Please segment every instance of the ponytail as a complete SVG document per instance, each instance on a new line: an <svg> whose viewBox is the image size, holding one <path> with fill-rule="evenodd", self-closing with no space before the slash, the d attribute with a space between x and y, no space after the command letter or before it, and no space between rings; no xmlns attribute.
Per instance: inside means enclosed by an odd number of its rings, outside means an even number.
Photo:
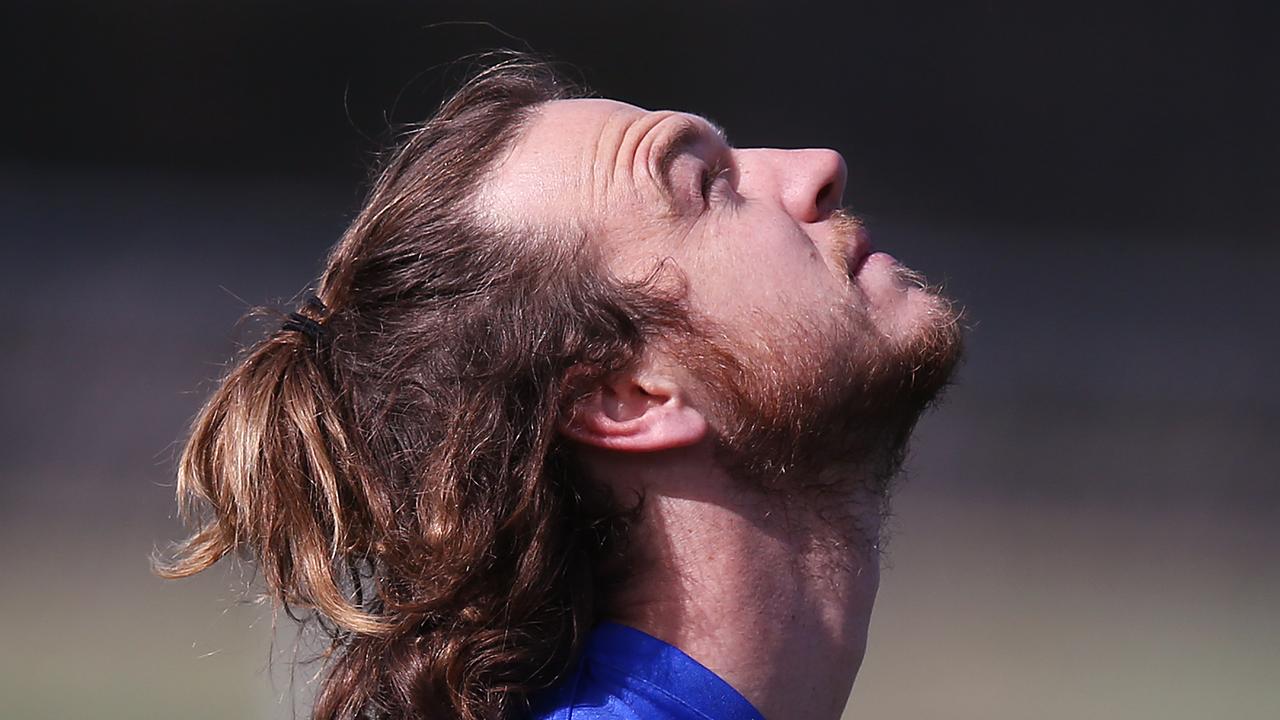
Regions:
<svg viewBox="0 0 1280 720"><path fill-rule="evenodd" d="M386 625L356 605L340 588L360 582L350 572L349 559L367 553L360 536L351 530L369 523L360 484L354 477L360 466L343 406L322 363L326 348L322 331L325 318L315 314L324 307L317 302L290 317L280 331L256 344L229 374L199 414L179 464L178 491L185 518L192 515L197 504L206 503L214 512L177 551L173 560L156 568L163 577L178 578L201 572L232 551L247 550L256 554L269 591L288 607L314 607L341 630L376 635L386 631Z"/></svg>

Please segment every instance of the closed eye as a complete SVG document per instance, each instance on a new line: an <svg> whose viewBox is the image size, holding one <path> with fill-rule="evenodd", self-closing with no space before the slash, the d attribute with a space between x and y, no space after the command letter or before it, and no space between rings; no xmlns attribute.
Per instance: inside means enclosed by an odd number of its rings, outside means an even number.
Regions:
<svg viewBox="0 0 1280 720"><path fill-rule="evenodd" d="M720 179L728 177L732 168L722 155L712 165L704 164L700 170L699 181L700 196L705 206L709 206L712 200L713 191L716 184Z"/></svg>
<svg viewBox="0 0 1280 720"><path fill-rule="evenodd" d="M686 116L681 119L677 128L656 145L651 155L651 164L663 194L673 205L673 212L681 212L676 206L680 193L675 192L675 167L686 167L681 159L693 158L695 162L701 156L712 155L716 160L711 163L698 162L702 166L693 177L685 196L700 199L705 203L710 199L714 185L729 167L728 153L730 146L723 132L719 127L704 119Z"/></svg>

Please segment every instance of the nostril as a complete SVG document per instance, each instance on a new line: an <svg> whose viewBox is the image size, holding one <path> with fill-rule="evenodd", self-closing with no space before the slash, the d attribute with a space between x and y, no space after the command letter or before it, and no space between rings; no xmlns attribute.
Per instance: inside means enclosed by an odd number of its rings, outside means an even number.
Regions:
<svg viewBox="0 0 1280 720"><path fill-rule="evenodd" d="M828 182L820 188L815 199L815 205L820 215L824 215L832 209L832 199L835 192L836 186L834 182Z"/></svg>

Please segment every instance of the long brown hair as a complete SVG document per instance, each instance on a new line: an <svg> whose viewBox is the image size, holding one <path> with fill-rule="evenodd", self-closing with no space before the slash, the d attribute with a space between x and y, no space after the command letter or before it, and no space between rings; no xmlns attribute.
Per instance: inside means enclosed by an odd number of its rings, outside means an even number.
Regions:
<svg viewBox="0 0 1280 720"><path fill-rule="evenodd" d="M617 510L583 477L556 432L557 418L582 384L627 367L655 334L684 322L679 301L649 284L624 286L605 272L585 238L498 228L484 221L473 202L478 185L539 104L571 93L546 64L514 56L481 71L389 152L362 209L333 251L303 316L259 341L237 362L198 416L180 462L177 489L186 514L204 518L159 572L168 577L191 576L234 551L249 556L261 570L268 591L286 611L309 613L331 632L327 672L314 708L313 718L504 718L519 715L529 693L550 683L566 668L597 613L601 566L621 525Z"/></svg>

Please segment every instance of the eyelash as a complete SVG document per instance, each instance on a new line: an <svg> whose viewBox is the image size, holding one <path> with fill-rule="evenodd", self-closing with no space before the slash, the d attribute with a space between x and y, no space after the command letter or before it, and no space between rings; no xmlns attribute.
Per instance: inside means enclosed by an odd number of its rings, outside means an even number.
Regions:
<svg viewBox="0 0 1280 720"><path fill-rule="evenodd" d="M721 177L728 173L729 168L722 163L718 162L714 165L704 165L700 172L699 181L700 196L705 202L710 200L710 194L715 182Z"/></svg>

